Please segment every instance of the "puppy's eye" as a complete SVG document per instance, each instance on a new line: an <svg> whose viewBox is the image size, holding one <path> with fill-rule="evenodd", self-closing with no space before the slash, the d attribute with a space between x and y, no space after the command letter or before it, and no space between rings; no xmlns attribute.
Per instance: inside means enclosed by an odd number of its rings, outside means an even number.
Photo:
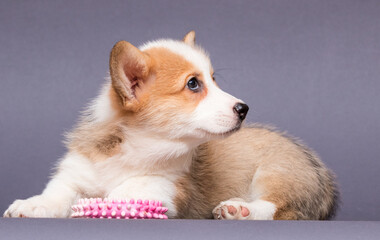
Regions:
<svg viewBox="0 0 380 240"><path fill-rule="evenodd" d="M187 86L190 90L195 92L199 90L200 86L199 81L194 77L193 77L187 82Z"/></svg>

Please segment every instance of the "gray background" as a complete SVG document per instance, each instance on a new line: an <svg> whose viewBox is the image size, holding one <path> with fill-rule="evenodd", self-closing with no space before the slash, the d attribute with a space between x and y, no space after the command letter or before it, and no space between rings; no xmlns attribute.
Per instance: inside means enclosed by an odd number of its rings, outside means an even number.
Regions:
<svg viewBox="0 0 380 240"><path fill-rule="evenodd" d="M253 122L270 123L300 138L317 151L327 165L336 172L341 189L343 204L337 216L338 220L380 220L380 148L379 144L380 124L380 1L295 0L223 1L22 1L2 1L0 3L0 209L2 213L15 198L25 198L41 192L57 159L65 153L62 134L74 124L80 111L91 98L95 97L108 71L108 54L115 41L124 39L138 46L145 41L163 37L180 38L189 30L194 29L197 33L197 40L211 55L219 85L225 90L247 102L251 109L247 120Z"/></svg>

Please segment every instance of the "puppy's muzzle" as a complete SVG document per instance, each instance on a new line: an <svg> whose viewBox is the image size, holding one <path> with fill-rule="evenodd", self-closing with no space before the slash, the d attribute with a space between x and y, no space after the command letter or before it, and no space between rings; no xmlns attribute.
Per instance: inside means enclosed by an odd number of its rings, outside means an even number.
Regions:
<svg viewBox="0 0 380 240"><path fill-rule="evenodd" d="M249 109L248 105L247 105L243 103L237 103L233 108L234 111L238 116L241 122L242 121L246 118L247 113Z"/></svg>

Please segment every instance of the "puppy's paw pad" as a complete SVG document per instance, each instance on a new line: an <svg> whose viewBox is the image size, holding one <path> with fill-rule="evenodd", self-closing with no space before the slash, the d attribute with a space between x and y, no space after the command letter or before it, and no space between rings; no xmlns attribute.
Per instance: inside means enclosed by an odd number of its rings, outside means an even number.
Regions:
<svg viewBox="0 0 380 240"><path fill-rule="evenodd" d="M230 205L227 205L227 209L229 214L233 216L236 215L237 211L237 210L234 206Z"/></svg>
<svg viewBox="0 0 380 240"><path fill-rule="evenodd" d="M240 210L242 217L246 217L250 215L250 212L248 208L241 206L241 212Z"/></svg>

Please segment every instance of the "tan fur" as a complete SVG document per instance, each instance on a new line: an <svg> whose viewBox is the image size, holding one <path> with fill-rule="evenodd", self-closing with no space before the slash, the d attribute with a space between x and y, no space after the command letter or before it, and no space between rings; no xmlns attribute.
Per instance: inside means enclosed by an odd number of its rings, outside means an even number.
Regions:
<svg viewBox="0 0 380 240"><path fill-rule="evenodd" d="M275 131L257 125L250 128L244 128L226 139L209 142L200 146L197 154L194 158L191 174L181 179L177 185L179 189L187 189L179 192L176 202L181 210L177 216L181 218L212 218L211 211L219 202L238 197L252 202L250 188L254 175L253 189L259 193L262 199L276 204L277 208L274 219L329 219L334 211L334 207L336 203L337 191L331 175L318 158L298 142Z"/></svg>
<svg viewBox="0 0 380 240"><path fill-rule="evenodd" d="M74 131L66 135L67 141L68 150L80 153L94 161L100 161L105 159L118 153L120 149L120 144L123 142L124 136L121 126L117 122L115 123L110 122L104 123L97 123L93 124L85 119L79 124Z"/></svg>
<svg viewBox="0 0 380 240"><path fill-rule="evenodd" d="M180 103L182 108L189 111L193 111L198 104L207 94L207 87L200 94L194 93L185 88L187 81L190 77L195 75L200 80L202 80L202 76L197 68L187 61L181 56L162 48L154 48L146 51L153 60L154 63L151 69L155 77L155 82L141 101L144 102L148 97L149 105L158 102L161 104L177 106Z"/></svg>
<svg viewBox="0 0 380 240"><path fill-rule="evenodd" d="M111 52L109 64L110 68L110 73L113 87L120 98L124 108L128 110L134 111L135 109L137 99L136 98L136 89L147 80L150 73L150 69L151 59L145 54L128 42L124 41L119 41L121 42L116 43Z"/></svg>
<svg viewBox="0 0 380 240"><path fill-rule="evenodd" d="M195 31L191 31L189 32L184 36L183 41L188 44L192 46L196 45L195 44Z"/></svg>

